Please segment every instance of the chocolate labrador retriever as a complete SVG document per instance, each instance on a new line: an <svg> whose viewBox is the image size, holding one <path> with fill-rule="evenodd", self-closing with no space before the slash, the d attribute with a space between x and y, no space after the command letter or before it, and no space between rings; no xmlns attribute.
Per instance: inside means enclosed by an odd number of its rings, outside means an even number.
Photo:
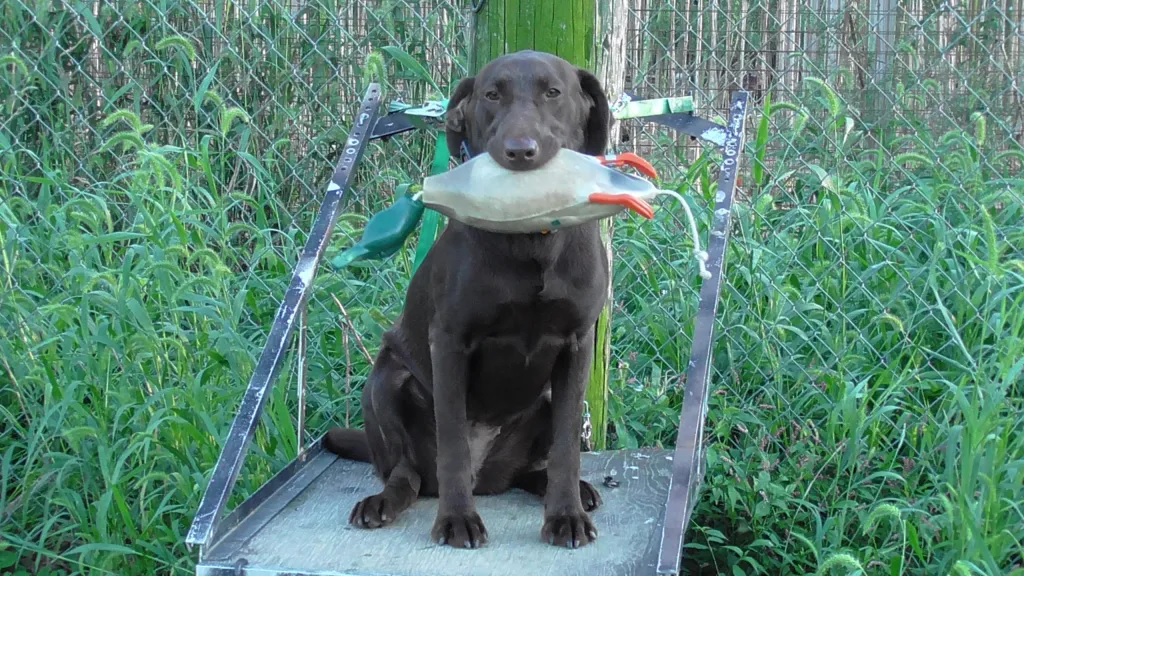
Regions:
<svg viewBox="0 0 1152 648"><path fill-rule="evenodd" d="M544 497L543 542L574 548L591 543L598 534L588 514L602 502L593 486L579 479L581 414L591 365L595 323L606 301L608 269L606 252L596 223L539 234L497 234L450 221L411 280L402 314L386 334L362 395L365 430L333 429L325 437L325 446L338 455L373 463L385 488L354 505L349 522L364 529L389 525L421 495L438 496L438 515L431 532L433 542L472 549L486 544L487 534L473 497L519 488ZM547 163L563 147L594 155L605 154L609 122L609 105L597 78L553 55L524 51L500 57L456 87L445 120L450 151L486 152L508 170L527 171Z"/></svg>

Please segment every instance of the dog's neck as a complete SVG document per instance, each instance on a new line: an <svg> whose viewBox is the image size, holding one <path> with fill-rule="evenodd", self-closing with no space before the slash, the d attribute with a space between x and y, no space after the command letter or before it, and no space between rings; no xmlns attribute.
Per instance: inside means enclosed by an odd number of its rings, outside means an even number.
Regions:
<svg viewBox="0 0 1152 648"><path fill-rule="evenodd" d="M554 264L562 251L579 229L585 228L588 224L542 233L498 233L458 223L452 223L461 227L474 243L489 254L497 255L520 261L533 261L543 267L549 267Z"/></svg>

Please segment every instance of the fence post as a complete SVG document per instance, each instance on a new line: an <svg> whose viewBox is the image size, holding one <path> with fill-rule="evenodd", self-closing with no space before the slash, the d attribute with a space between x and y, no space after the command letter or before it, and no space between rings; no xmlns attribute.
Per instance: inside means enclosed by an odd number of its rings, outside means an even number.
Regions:
<svg viewBox="0 0 1152 648"><path fill-rule="evenodd" d="M614 219L602 220L601 229L607 252L609 267L608 300L597 323L595 352L587 399L589 403L592 429L590 443L591 448L597 450L607 448L608 402L610 389L608 377L610 368L611 348L611 312L614 301L613 274L613 251ZM596 35L599 46L597 50L599 60L596 67L603 89L611 102L623 94L625 87L625 38L630 0L606 0L598 4L602 10L598 16ZM616 152L620 139L620 122L614 119L609 131L608 152Z"/></svg>
<svg viewBox="0 0 1152 648"><path fill-rule="evenodd" d="M473 74L490 61L506 53L529 49L550 53L565 59L577 66L592 69L594 62L593 48L596 22L596 0L470 0L476 12L474 50L470 58Z"/></svg>
<svg viewBox="0 0 1152 648"><path fill-rule="evenodd" d="M531 49L556 55L581 68L597 71L596 41L598 17L596 0L472 0L475 29L473 51L470 56L471 73L475 74L483 65L504 54L526 49ZM609 267L609 299L597 323L593 367L587 394L592 426L590 444L592 449L606 448L610 319L612 299L610 262ZM623 85L623 57L620 56L619 87L605 87L609 99L617 96ZM611 229L602 229L607 238L606 243L611 261ZM611 0L612 4L624 3L628 0ZM612 136L609 146L617 140Z"/></svg>

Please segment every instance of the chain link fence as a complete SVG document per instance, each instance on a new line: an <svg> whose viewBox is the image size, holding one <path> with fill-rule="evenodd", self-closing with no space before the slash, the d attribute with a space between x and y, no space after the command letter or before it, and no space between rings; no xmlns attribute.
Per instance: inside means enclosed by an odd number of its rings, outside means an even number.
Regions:
<svg viewBox="0 0 1152 648"><path fill-rule="evenodd" d="M1022 435L1022 330L1023 240L1023 8L1020 0L627 0L625 86L645 97L693 95L700 114L723 122L732 91L748 89L754 100L730 257L710 409L709 481L690 543L688 567L700 573L797 572L887 565L896 549L875 513L893 505L903 528L902 564L929 565L965 547L929 548L963 515L1013 529L990 562L1005 569L1022 562L1022 490L978 481L957 446L1004 472L1005 444ZM7 384L0 397L14 429L111 425L113 434L165 425L190 437L168 449L207 469L242 392L367 82L381 82L386 97L415 103L447 89L466 74L471 4L452 0L359 1L301 0L90 2L19 0L0 6L0 183L5 296L0 298ZM669 444L675 436L698 287L682 217L670 208L651 225L624 218L615 226L610 445ZM306 316L304 436L314 438L330 425L359 421L359 391L381 332L398 314L411 263L412 245L391 261L320 275ZM110 377L69 387L76 409L51 410L31 383L51 380L58 363L96 362L100 351L72 346L47 360L36 351L67 326L92 329L102 318L128 318L161 341L112 355L109 373L144 386L101 424L86 418ZM387 206L395 185L421 175L431 161L433 138L414 133L377 145L364 160L331 245L333 254L356 241L368 216ZM705 222L714 193L715 153L681 136L628 120L616 148L637 151L657 164L665 184L686 194ZM239 490L258 484L297 449L298 358L292 358L270 402L253 469ZM437 87L414 78L381 49L393 45L427 65ZM120 296L63 316L62 309L101 291ZM145 277L133 290L146 314L135 313L123 296L132 273ZM152 401L166 376L183 390L164 405ZM996 421L973 440L958 431L983 416ZM108 277L80 270L85 262L109 267ZM908 527L918 534L918 551L907 548ZM198 370L174 370L194 356ZM194 477L185 496L196 502ZM990 493L1004 499L992 512Z"/></svg>
<svg viewBox="0 0 1152 648"><path fill-rule="evenodd" d="M989 536L983 569L1022 565L1023 274L1023 7L1018 1L944 1L733 0L705 2L638 0L629 15L627 85L643 96L693 95L703 113L720 120L734 89L748 89L761 111L751 120L716 354L710 425L709 478L688 559L702 573L846 571L904 570L898 544L878 520L889 515L931 545L958 532L958 508ZM678 412L694 300L687 259L673 272L660 250L683 249L677 235L623 222L615 239L617 296L613 343L617 351L612 423L627 441L667 441ZM675 171L704 205L713 197L705 168L693 164L704 151L697 143L645 126L625 125L624 143ZM935 554L928 548L912 560L956 560L973 548L950 546ZM1011 450L1019 450L1020 474L1005 478ZM986 418L977 424L969 407L978 400ZM983 483L970 462L989 470Z"/></svg>

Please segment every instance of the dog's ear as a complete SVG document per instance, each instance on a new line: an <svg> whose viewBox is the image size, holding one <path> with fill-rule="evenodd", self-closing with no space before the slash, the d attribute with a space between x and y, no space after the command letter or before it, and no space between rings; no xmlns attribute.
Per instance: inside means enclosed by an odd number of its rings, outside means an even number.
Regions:
<svg viewBox="0 0 1152 648"><path fill-rule="evenodd" d="M607 98L598 79L591 73L585 70L578 70L578 75L582 91L590 103L589 111L584 129L584 142L581 152L590 155L601 155L605 154L608 142L610 122L611 117Z"/></svg>
<svg viewBox="0 0 1152 648"><path fill-rule="evenodd" d="M450 154L457 159L461 159L461 143L467 139L467 133L468 113L471 109L473 92L475 80L472 76L461 81L457 86L450 99L445 117L445 127L447 143Z"/></svg>

